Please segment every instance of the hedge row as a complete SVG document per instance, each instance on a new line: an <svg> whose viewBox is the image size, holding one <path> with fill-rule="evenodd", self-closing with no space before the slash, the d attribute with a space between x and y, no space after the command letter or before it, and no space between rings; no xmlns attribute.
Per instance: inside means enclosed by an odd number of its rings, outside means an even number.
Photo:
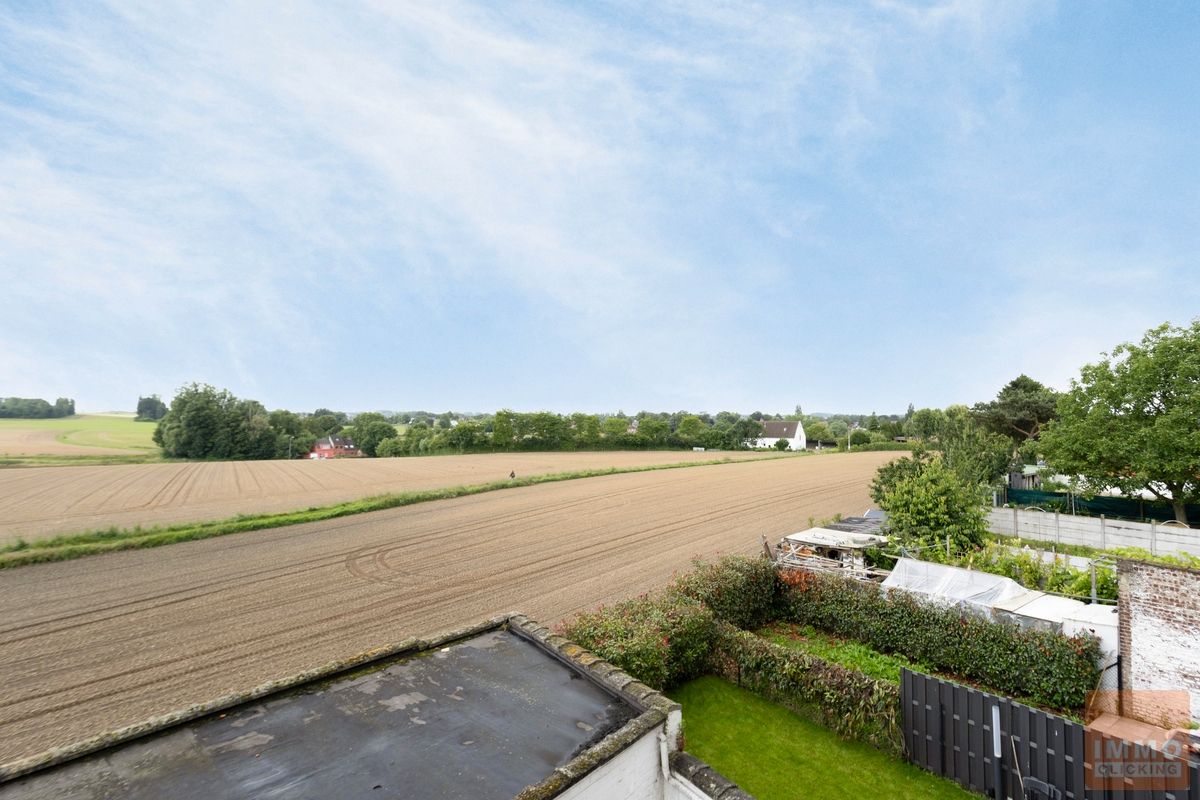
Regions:
<svg viewBox="0 0 1200 800"><path fill-rule="evenodd" d="M776 619L802 624L867 645L880 652L901 654L936 671L965 679L990 692L1013 697L1048 709L1080 710L1098 677L1099 642L1092 636L1074 637L997 622L923 601L908 594L838 576L789 571L780 574L767 559L732 556L713 563L697 563L693 571L678 577L666 591L579 615L562 627L565 635L653 687L666 688L704 673L721 637L717 622L752 631Z"/></svg>
<svg viewBox="0 0 1200 800"><path fill-rule="evenodd" d="M675 592L654 596L645 596L577 615L562 627L563 635L651 687L661 689L681 683L704 673L714 634L714 615L705 605Z"/></svg>
<svg viewBox="0 0 1200 800"><path fill-rule="evenodd" d="M853 452L884 451L904 451L911 452L922 446L918 443L892 442L873 442L869 443L852 445L850 449Z"/></svg>
<svg viewBox="0 0 1200 800"><path fill-rule="evenodd" d="M900 721L900 697L899 684L872 678L855 669L827 661L815 656L778 645L726 623L717 623L709 665L712 672L833 730L844 737L857 739L898 755L902 755L903 743Z"/></svg>
<svg viewBox="0 0 1200 800"><path fill-rule="evenodd" d="M1000 623L916 599L912 595L837 576L794 571L783 575L790 588L785 595L784 619L865 643L885 653L898 653L943 672L980 684L985 690L1022 699L1047 708L1065 710L1081 709L1098 676L1099 641L1093 636L1067 637L1057 633Z"/></svg>

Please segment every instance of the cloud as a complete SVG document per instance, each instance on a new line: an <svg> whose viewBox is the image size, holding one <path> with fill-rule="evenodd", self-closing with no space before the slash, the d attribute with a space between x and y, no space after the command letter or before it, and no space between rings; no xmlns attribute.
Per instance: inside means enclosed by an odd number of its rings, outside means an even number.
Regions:
<svg viewBox="0 0 1200 800"><path fill-rule="evenodd" d="M548 404L768 405L814 389L761 369L809 347L863 353L869 334L808 312L855 292L886 322L901 316L892 261L923 262L906 282L957 285L953 257L1006 199L1048 196L1026 184L1045 162L1033 155L1011 174L996 166L992 146L1030 121L1011 48L1046 11L1018 3L724 4L697 2L576 8L530 3L501 12L483 4L185 4L128 2L0 14L0 271L23 305L0 338L22 341L27 358L71 370L115 406L128 374L164 393L194 376L285 404L325 403L311 374L335 367L376 374L370 391L391 395L424 391L431 404L498 404L515 395ZM1028 264L1066 264L1078 248L1057 243L1014 258L1010 248L989 246L968 277ZM804 356L836 384L845 359ZM373 407L393 402L362 388L344 401ZM914 343L919 332L901 331L890 338ZM962 232L939 223L960 214ZM488 375L486 389L460 375ZM415 389L409 374L433 376Z"/></svg>

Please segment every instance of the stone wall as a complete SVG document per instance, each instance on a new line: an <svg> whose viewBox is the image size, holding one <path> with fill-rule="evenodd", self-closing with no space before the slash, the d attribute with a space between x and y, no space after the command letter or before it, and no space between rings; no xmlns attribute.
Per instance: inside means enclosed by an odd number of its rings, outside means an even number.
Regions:
<svg viewBox="0 0 1200 800"><path fill-rule="evenodd" d="M1125 690L1124 714L1158 725L1163 723L1164 716L1172 716L1170 696L1147 690L1188 692L1190 696L1190 717L1200 721L1200 570L1123 560L1118 565L1121 670Z"/></svg>

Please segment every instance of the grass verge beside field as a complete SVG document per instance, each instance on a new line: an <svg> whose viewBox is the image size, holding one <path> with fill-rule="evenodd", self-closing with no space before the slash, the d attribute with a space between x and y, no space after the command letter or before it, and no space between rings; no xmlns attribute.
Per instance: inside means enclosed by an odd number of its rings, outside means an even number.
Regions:
<svg viewBox="0 0 1200 800"><path fill-rule="evenodd" d="M619 474L743 463L793 457L771 454L760 458L720 459L701 461L544 474L486 483L380 495L363 499L291 512L238 516L223 520L151 528L111 529L75 534L68 534L32 542L20 539L0 547L0 569L39 563L67 560L114 551L156 547L237 533L269 529L325 520L416 504L538 484Z"/></svg>
<svg viewBox="0 0 1200 800"><path fill-rule="evenodd" d="M900 800L966 800L977 797L957 785L903 762L865 744L840 739L835 733L719 678L706 675L669 692L670 697L682 705L686 749L760 800L858 800L862 798L896 798Z"/></svg>

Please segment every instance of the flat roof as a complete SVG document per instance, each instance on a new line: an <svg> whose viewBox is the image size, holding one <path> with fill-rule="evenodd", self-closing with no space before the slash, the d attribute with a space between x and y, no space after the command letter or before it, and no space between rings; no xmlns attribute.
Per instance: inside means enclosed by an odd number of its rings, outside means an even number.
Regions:
<svg viewBox="0 0 1200 800"><path fill-rule="evenodd" d="M409 650L353 670L295 686L58 764L0 786L4 800L107 797L223 800L248 797L329 798L432 797L455 799L509 798L544 779L643 712L541 643L501 626L433 649Z"/></svg>

